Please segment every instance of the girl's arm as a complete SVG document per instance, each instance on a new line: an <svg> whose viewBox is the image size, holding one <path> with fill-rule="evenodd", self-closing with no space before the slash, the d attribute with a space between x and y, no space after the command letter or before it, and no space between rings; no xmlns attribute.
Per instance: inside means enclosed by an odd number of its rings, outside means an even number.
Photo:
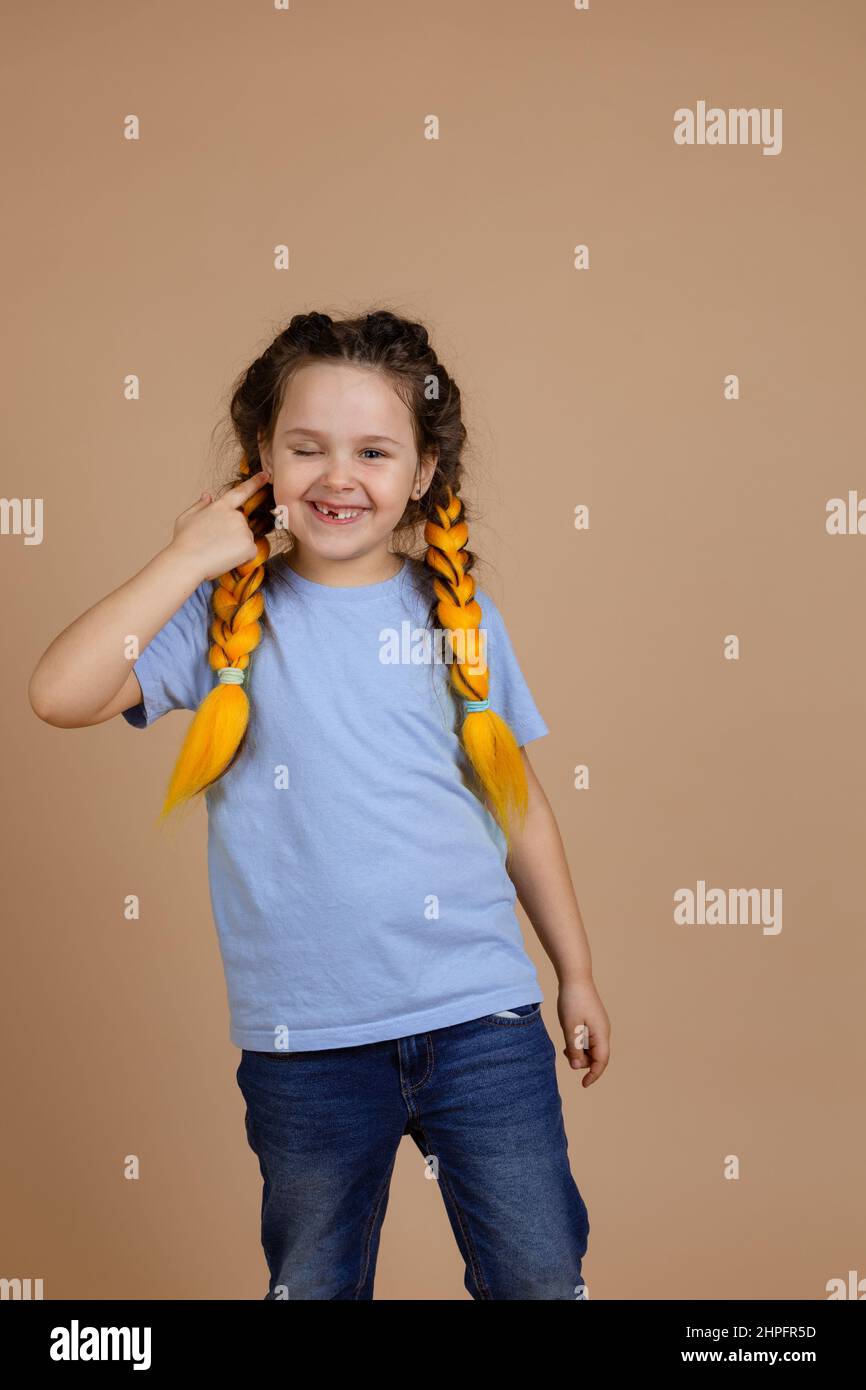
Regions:
<svg viewBox="0 0 866 1390"><path fill-rule="evenodd" d="M590 1066L583 1086L591 1084L605 1069L609 1056L610 1021L593 982L591 954L554 812L528 759L525 749L521 749L529 792L528 809L524 826L514 832L507 867L518 897L555 970L559 983L558 1012L566 1043L564 1051L574 1069Z"/></svg>
<svg viewBox="0 0 866 1390"><path fill-rule="evenodd" d="M152 558L142 570L79 617L53 640L34 670L28 691L32 708L41 720L60 728L78 728L99 724L141 701L140 685L126 653L130 635L137 637L140 652L203 581L191 555L174 549L172 543Z"/></svg>
<svg viewBox="0 0 866 1390"><path fill-rule="evenodd" d="M98 602L59 634L43 654L32 675L28 692L31 706L40 719L59 728L80 728L103 722L141 702L142 692L126 651L130 636L136 636L140 653L202 583L256 557L258 547L241 506L264 486L263 471L233 487L215 502L207 492L176 519L172 541L127 582Z"/></svg>

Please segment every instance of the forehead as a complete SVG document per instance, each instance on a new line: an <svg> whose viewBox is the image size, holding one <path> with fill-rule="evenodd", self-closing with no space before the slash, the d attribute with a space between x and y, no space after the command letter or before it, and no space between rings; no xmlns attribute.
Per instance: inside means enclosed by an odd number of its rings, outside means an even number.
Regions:
<svg viewBox="0 0 866 1390"><path fill-rule="evenodd" d="M409 439L411 435L411 416L407 407L384 375L374 369L357 367L351 364L314 362L299 369L288 382L277 422L278 431L298 426L325 434L350 430L391 435L396 439Z"/></svg>

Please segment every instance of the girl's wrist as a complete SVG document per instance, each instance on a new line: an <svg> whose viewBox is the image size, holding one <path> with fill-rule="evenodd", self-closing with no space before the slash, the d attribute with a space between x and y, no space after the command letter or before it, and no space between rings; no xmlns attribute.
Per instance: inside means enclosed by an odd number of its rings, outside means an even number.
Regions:
<svg viewBox="0 0 866 1390"><path fill-rule="evenodd" d="M186 584L191 585L190 593L204 582L204 576L201 572L202 566L198 557L192 549L184 548L175 537L158 554L156 558L161 559L166 565L171 567Z"/></svg>
<svg viewBox="0 0 866 1390"><path fill-rule="evenodd" d="M594 985L593 975L591 967L578 967L580 968L571 969L558 975L558 979L559 987L561 988L573 985Z"/></svg>

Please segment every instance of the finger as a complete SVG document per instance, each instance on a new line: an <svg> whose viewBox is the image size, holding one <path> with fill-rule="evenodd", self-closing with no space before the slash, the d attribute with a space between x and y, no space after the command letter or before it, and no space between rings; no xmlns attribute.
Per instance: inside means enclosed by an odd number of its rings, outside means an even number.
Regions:
<svg viewBox="0 0 866 1390"><path fill-rule="evenodd" d="M562 1051L564 1055L573 1069L578 1069L588 1066L590 1060L588 1051L581 1047L578 1040L566 1038L566 1044Z"/></svg>
<svg viewBox="0 0 866 1390"><path fill-rule="evenodd" d="M566 1043L565 1054L570 1061L577 1059L580 1066L587 1065L586 1057L591 1042L589 1025L584 1022L573 1025L571 1037L564 1033Z"/></svg>
<svg viewBox="0 0 866 1390"><path fill-rule="evenodd" d="M195 501L187 508L179 514L182 517L187 515L193 511L202 507L210 503L211 499L211 494L207 492L201 494L200 498Z"/></svg>
<svg viewBox="0 0 866 1390"><path fill-rule="evenodd" d="M607 1060L594 1058L587 1074L583 1079L582 1084L586 1088L600 1078L606 1068Z"/></svg>
<svg viewBox="0 0 866 1390"><path fill-rule="evenodd" d="M610 1045L603 1037L592 1043L587 1052L587 1059L589 1063L589 1070L587 1075L583 1080L583 1086L590 1085L599 1078L606 1068L610 1057Z"/></svg>
<svg viewBox="0 0 866 1390"><path fill-rule="evenodd" d="M240 482L225 493L223 498L230 507L237 508L265 486L267 482L267 475L264 468L250 477Z"/></svg>

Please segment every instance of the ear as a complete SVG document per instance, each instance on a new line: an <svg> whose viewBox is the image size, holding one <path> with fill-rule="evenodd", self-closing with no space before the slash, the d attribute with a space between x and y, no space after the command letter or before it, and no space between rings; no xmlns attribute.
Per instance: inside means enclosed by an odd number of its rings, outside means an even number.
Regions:
<svg viewBox="0 0 866 1390"><path fill-rule="evenodd" d="M422 457L420 461L416 486L420 491L418 495L423 496L429 486L438 464L438 452L434 450Z"/></svg>
<svg viewBox="0 0 866 1390"><path fill-rule="evenodd" d="M260 433L258 437L259 452L259 456L262 466L266 472L269 480L273 480L273 469L272 450L270 444L268 444Z"/></svg>

